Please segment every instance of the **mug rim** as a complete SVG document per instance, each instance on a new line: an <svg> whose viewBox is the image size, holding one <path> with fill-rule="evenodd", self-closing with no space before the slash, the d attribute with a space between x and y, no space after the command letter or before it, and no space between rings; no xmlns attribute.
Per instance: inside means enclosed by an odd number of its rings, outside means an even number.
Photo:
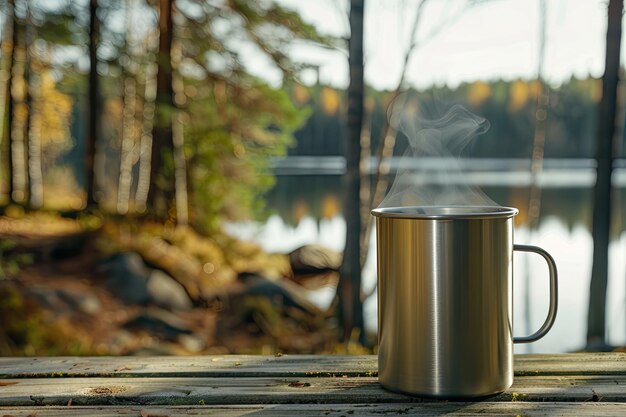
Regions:
<svg viewBox="0 0 626 417"><path fill-rule="evenodd" d="M517 208L501 206L451 205L440 205L436 206L415 206L393 207L381 207L371 210L373 216L384 218L419 219L441 220L472 219L509 218L516 215L520 212Z"/></svg>

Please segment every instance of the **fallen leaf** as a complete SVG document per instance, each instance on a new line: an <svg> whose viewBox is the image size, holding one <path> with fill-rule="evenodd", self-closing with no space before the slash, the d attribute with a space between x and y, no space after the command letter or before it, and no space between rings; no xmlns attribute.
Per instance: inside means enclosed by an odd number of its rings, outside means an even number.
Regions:
<svg viewBox="0 0 626 417"><path fill-rule="evenodd" d="M297 388L303 387L307 387L311 386L311 384L307 382L296 381L292 381L288 386L293 387L299 387Z"/></svg>
<svg viewBox="0 0 626 417"><path fill-rule="evenodd" d="M5 382L4 381L0 381L0 387L4 386L8 386L18 384L18 382L9 381Z"/></svg>

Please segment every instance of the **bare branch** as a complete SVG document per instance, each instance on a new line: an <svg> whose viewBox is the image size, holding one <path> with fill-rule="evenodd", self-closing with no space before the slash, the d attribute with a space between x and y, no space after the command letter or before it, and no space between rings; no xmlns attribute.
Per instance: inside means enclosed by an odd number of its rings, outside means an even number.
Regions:
<svg viewBox="0 0 626 417"><path fill-rule="evenodd" d="M409 62L415 50L438 36L443 30L447 28L459 19L470 7L482 4L489 0L472 0L462 8L439 24L421 40L417 40L417 33L424 9L429 0L422 0L417 9L411 28L411 42L405 52L403 59L402 71L397 85L392 93L391 106L404 90L404 85L408 69ZM388 158L392 156L395 145L397 130L390 124L388 120L385 120L380 141L377 151L377 162L376 175L373 184L374 188L370 195L369 208L371 209L377 206L381 202L388 187L388 179L389 167L387 163ZM363 223L361 247L361 261L363 265L366 257L371 228L371 221L369 217L365 217Z"/></svg>

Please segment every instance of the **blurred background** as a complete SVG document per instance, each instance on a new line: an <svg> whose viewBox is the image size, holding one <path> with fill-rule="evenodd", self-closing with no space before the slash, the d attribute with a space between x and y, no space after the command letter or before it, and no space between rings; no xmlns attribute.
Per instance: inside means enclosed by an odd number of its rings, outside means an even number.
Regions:
<svg viewBox="0 0 626 417"><path fill-rule="evenodd" d="M625 228L626 168L623 146L623 84L602 82L607 54L620 62L620 38L607 43L607 5L605 1L433 0L299 1L195 0L0 0L0 309L0 355L266 353L376 352L376 248L369 210L379 204L399 168L410 166L418 184L478 186L494 203L518 208L515 242L540 245L554 256L561 276L560 310L554 329L540 342L515 348L520 352L564 352L585 349L615 350L626 344L626 241ZM423 114L457 104L490 121L491 128L450 159L424 154L402 159L409 141L393 122L396 114ZM515 256L514 333L520 336L532 333L544 322L548 301L547 271L542 260L521 254ZM594 244L592 228L606 222L606 271L592 274L600 290L590 297ZM608 191L595 195L600 143L610 143ZM618 93L608 120L617 120L608 140L602 141L601 103L608 103L607 87ZM593 220L594 198L611 204Z"/></svg>

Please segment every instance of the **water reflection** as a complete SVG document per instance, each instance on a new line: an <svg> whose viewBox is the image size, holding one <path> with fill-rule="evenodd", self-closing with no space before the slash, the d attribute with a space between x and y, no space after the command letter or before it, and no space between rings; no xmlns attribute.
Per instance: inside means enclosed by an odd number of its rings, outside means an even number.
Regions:
<svg viewBox="0 0 626 417"><path fill-rule="evenodd" d="M591 219L592 190L588 182L577 186L565 170L558 175L571 180L564 181L562 186L553 180L542 191L542 205L538 229L531 233L525 227L529 187L525 186L482 186L483 192L500 204L520 208L520 213L516 218L516 242L542 246L553 255L559 268L560 284L559 314L554 327L544 339L531 345L516 346L516 352L564 352L579 349L584 346L585 340L588 290L592 256ZM342 250L345 240L345 224L341 212L342 177L338 175L286 175L277 177L276 186L267 194L268 204L273 213L265 223L252 223L232 225L230 230L240 236L256 240L269 251L286 252L306 243L319 243L336 250ZM548 278L545 263L536 256L516 253L514 265L514 327L516 336L535 331L544 321L548 306ZM625 284L626 268L623 255L626 249L625 225L622 221L626 212L620 201L625 198L626 189L621 187L615 199L613 241L610 248L610 271L607 313L608 343L626 345L626 315ZM365 290L373 288L376 278L375 241L372 237L363 276ZM372 330L376 330L376 295L365 302L366 325ZM333 289L323 288L312 296L321 307L328 305L334 293ZM525 307L525 296L529 284L529 312Z"/></svg>
<svg viewBox="0 0 626 417"><path fill-rule="evenodd" d="M302 218L309 217L319 220L330 218L341 212L341 201L343 193L342 177L337 175L291 175L287 176L278 176L275 187L267 194L268 204L271 213L280 216L286 223L295 227ZM570 183L562 186L554 183L542 189L542 204L540 222L552 217L557 217L570 229L579 224L589 230L591 226L591 210L592 188L588 186L575 186ZM501 205L517 207L520 211L515 223L519 226L526 222L526 208L528 204L529 186L484 186L480 188L492 199ZM626 207L622 207L619 201L626 197L626 188L620 188L620 192L615 201L616 233L622 231L621 219L626 213ZM559 174L567 178L568 172Z"/></svg>

